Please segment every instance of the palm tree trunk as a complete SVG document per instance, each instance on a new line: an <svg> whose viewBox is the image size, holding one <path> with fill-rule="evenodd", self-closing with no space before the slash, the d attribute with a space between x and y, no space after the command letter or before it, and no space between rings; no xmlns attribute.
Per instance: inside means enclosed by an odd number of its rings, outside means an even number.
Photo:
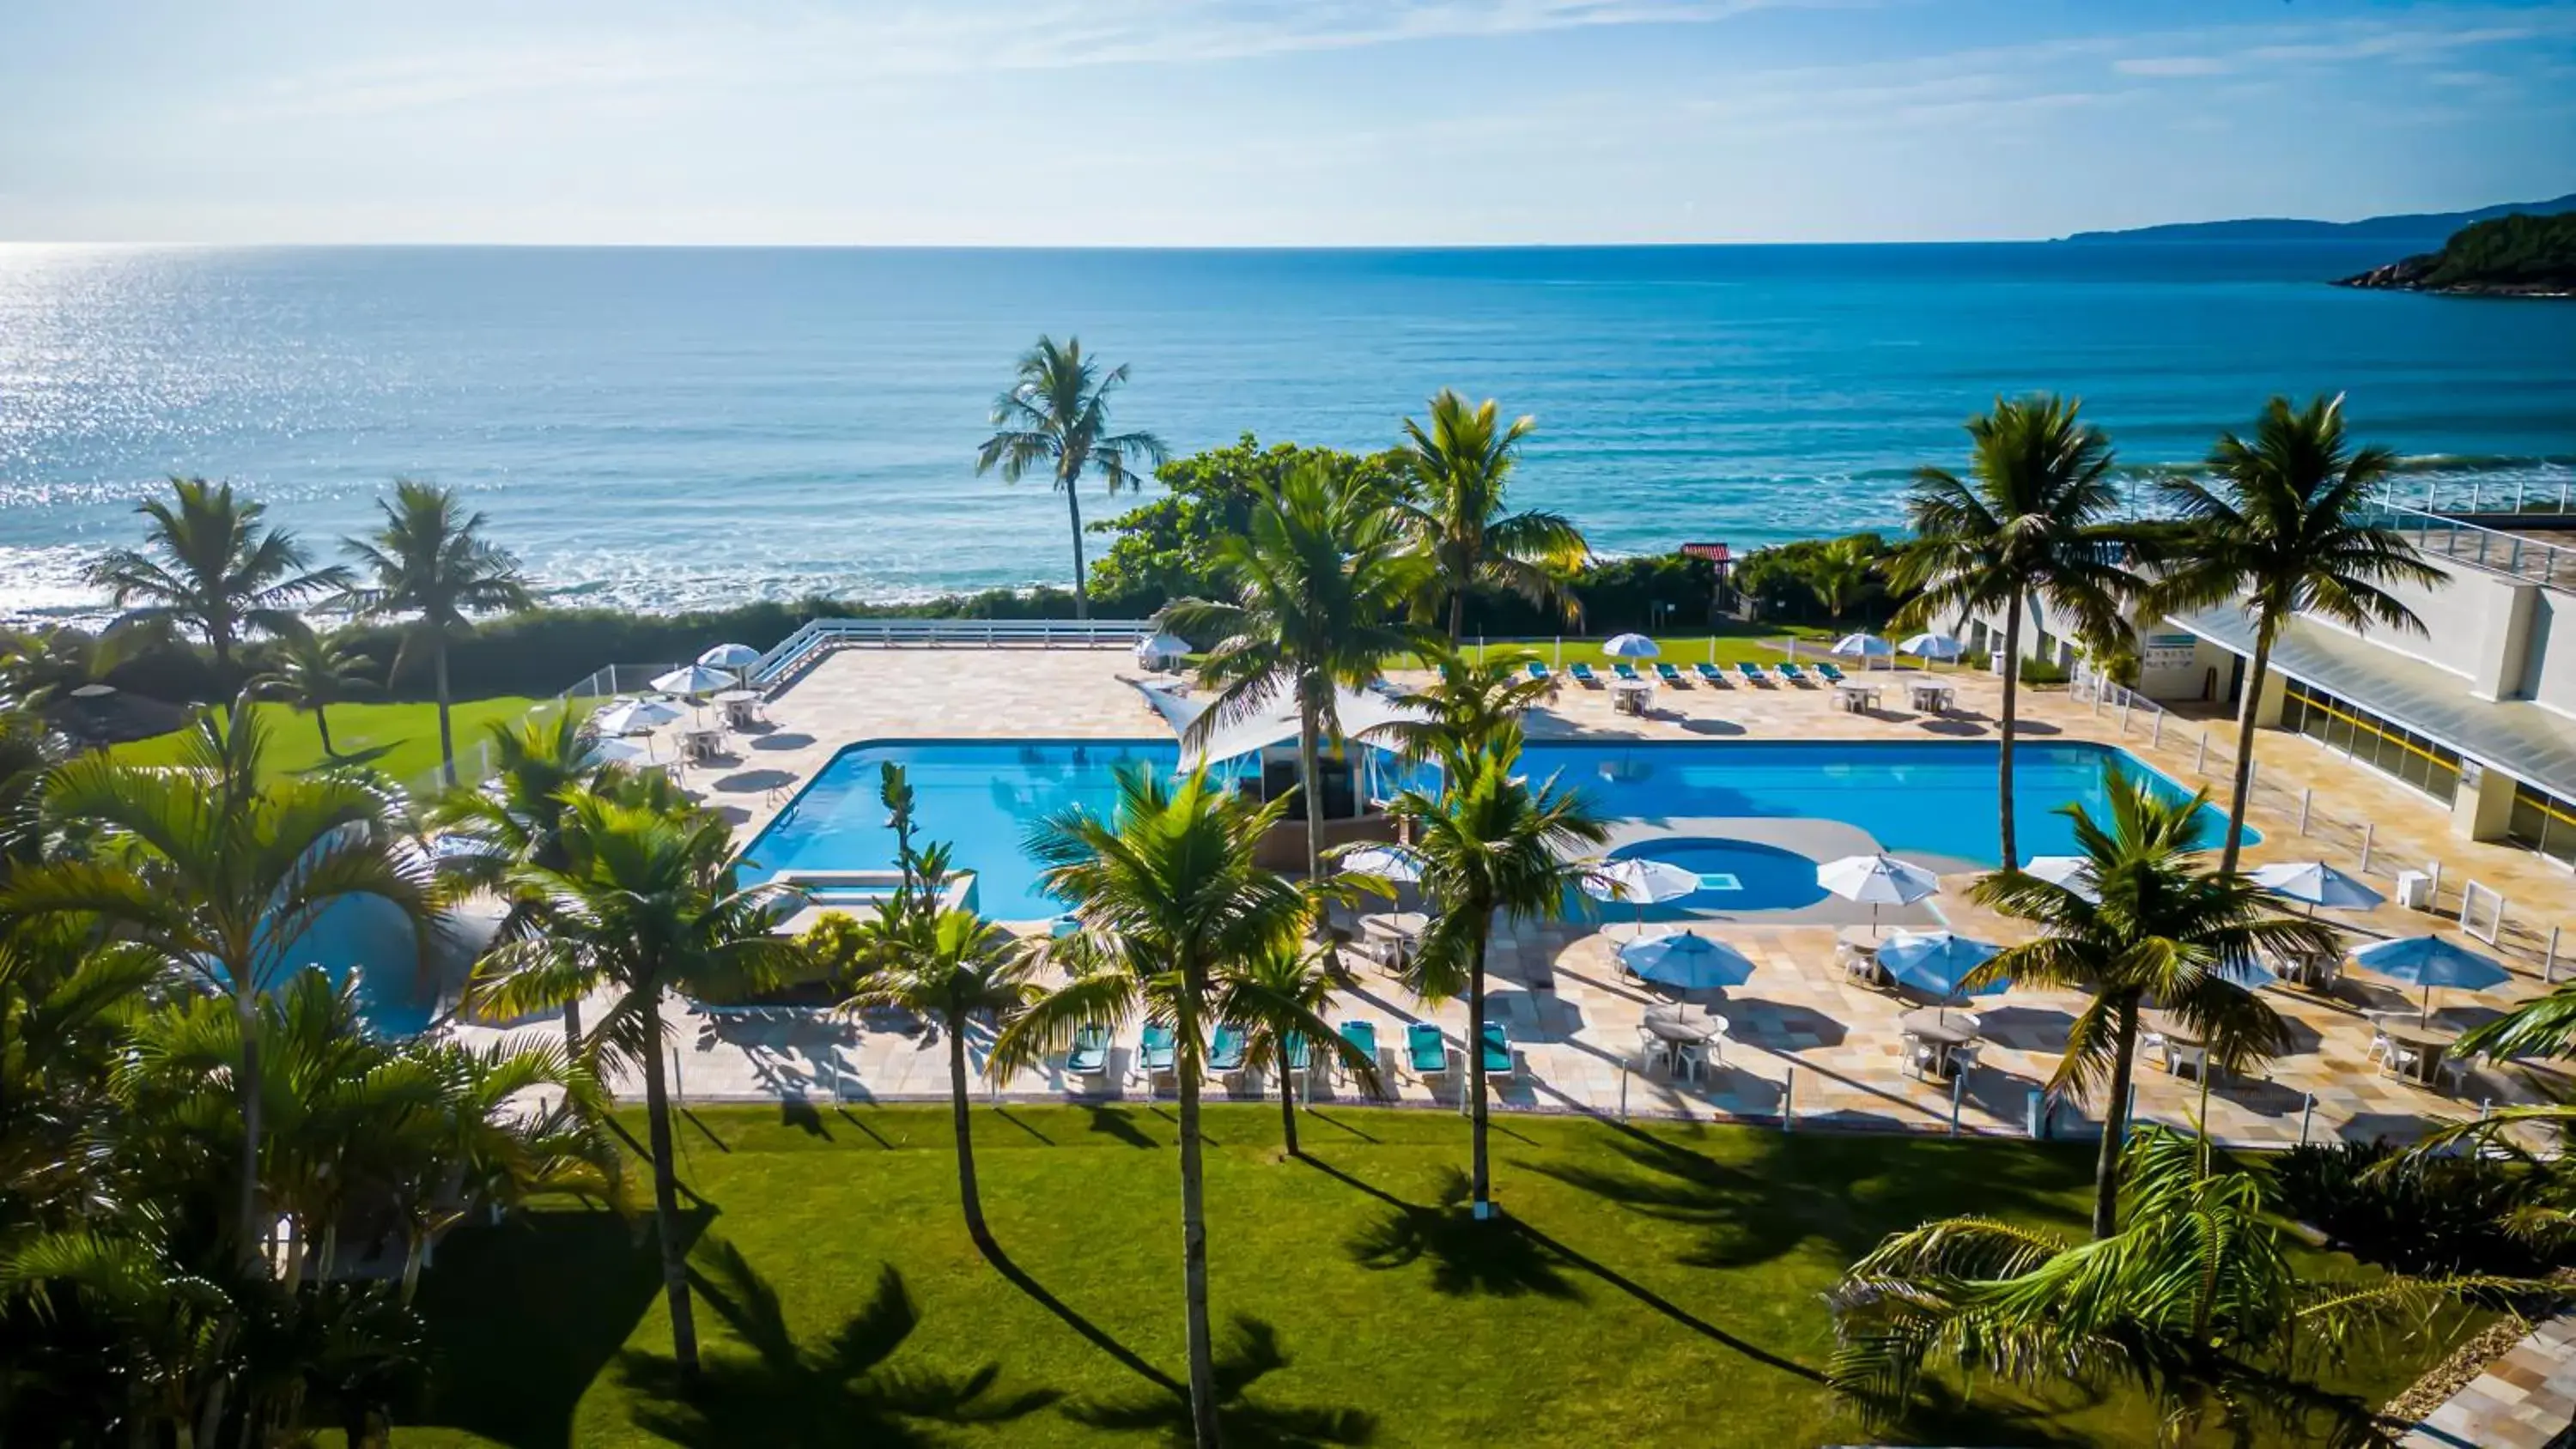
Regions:
<svg viewBox="0 0 2576 1449"><path fill-rule="evenodd" d="M1076 484L1079 478L1063 478L1058 481L1066 497L1071 525L1074 572L1073 589L1077 619L1086 620L1090 617L1085 576L1085 562L1082 536L1083 528Z"/></svg>
<svg viewBox="0 0 2576 1449"><path fill-rule="evenodd" d="M577 1057L581 1049L583 1031L579 997L565 1000L561 1013L568 1058Z"/></svg>
<svg viewBox="0 0 2576 1449"><path fill-rule="evenodd" d="M971 1238L980 1246L990 1243L990 1234L982 1212L973 1151L967 1075L967 1059L961 1019L947 1022L952 1093L952 1116L958 1166L961 1209Z"/></svg>
<svg viewBox="0 0 2576 1449"><path fill-rule="evenodd" d="M2103 1133L2098 1154L2092 1228L2095 1240L2108 1239L2117 1232L2117 1197L2121 1154L2125 1145L2138 1025L2138 1001L2132 992L2115 1007L2118 1017L2116 1048L2103 1118Z"/></svg>
<svg viewBox="0 0 2576 1449"><path fill-rule="evenodd" d="M1320 722L1312 703L1301 705L1300 762L1307 830L1307 870L1309 883L1319 883L1323 878L1321 864L1324 830L1324 816L1320 774Z"/></svg>
<svg viewBox="0 0 2576 1449"><path fill-rule="evenodd" d="M1488 1140L1488 1113L1483 1045L1486 1020L1486 957L1493 910L1487 905L1479 911L1471 968L1468 1042L1466 1047L1471 1103L1471 1215L1478 1221L1491 1216Z"/></svg>
<svg viewBox="0 0 2576 1449"><path fill-rule="evenodd" d="M1452 588L1449 597L1448 624L1448 637L1453 649L1459 644L1463 631L1464 588Z"/></svg>
<svg viewBox="0 0 2576 1449"><path fill-rule="evenodd" d="M255 985L238 974L234 979L234 1001L242 1050L242 1067L239 1088L243 1119L243 1140L238 1169L237 1203L239 1240L238 1257L245 1269L260 1271L261 1250L259 1159L262 1130L261 1102L263 1091Z"/></svg>
<svg viewBox="0 0 2576 1449"><path fill-rule="evenodd" d="M326 758L336 758L336 750L331 739L327 718L327 705L317 701L315 708L317 727L321 746Z"/></svg>
<svg viewBox="0 0 2576 1449"><path fill-rule="evenodd" d="M1220 1444L1209 1310L1198 1072L1180 1072L1179 1137L1188 1372L1193 1439L1196 1449L1215 1449Z"/></svg>
<svg viewBox="0 0 2576 1449"><path fill-rule="evenodd" d="M1286 1155L1293 1158L1301 1155L1297 1131L1295 1094L1293 1089L1289 1055L1283 1039L1279 1051L1279 1072L1280 1100L1283 1122L1283 1135ZM1316 1049L1314 1044L1309 1044L1310 1053Z"/></svg>
<svg viewBox="0 0 2576 1449"><path fill-rule="evenodd" d="M2005 664L2002 680L2002 698L1999 715L1999 755L1998 796L2000 820L2001 866L2008 871L2019 868L2015 823L2014 770L2014 733L2017 716L2017 685L2021 662L2019 651L2021 617L2025 596L2018 590L2013 596L2005 628Z"/></svg>
<svg viewBox="0 0 2576 1449"><path fill-rule="evenodd" d="M683 1252L678 1237L675 1155L665 1077L658 1003L646 1006L644 1064L645 1068L649 1137L654 1179L656 1233L659 1243L665 1289L672 1320L674 1355L684 1382L695 1382L699 1372L699 1352Z"/></svg>
<svg viewBox="0 0 2576 1449"><path fill-rule="evenodd" d="M433 634L433 655L435 687L444 782L451 788L458 784L453 746L447 640L443 632Z"/></svg>
<svg viewBox="0 0 2576 1449"><path fill-rule="evenodd" d="M2227 830L2219 866L2221 873L2236 871L2241 853L2243 828L2250 803L2257 725L2257 711L2267 674L2271 642L2268 629L2258 628L2256 644L2239 707L2238 735Z"/></svg>

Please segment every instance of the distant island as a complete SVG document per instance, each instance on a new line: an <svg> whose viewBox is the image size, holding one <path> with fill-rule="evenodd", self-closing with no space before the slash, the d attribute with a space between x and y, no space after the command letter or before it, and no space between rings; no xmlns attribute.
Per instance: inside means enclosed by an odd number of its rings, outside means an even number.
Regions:
<svg viewBox="0 0 2576 1449"><path fill-rule="evenodd" d="M2450 236L2473 224L2516 215L2548 215L2576 210L2576 192L2548 201L2494 205L2472 211L2379 216L2348 222L2279 218L2254 218L2159 225L2126 230L2078 232L2060 240L2065 243L2134 242L2285 241L2345 240L2349 241L2431 242Z"/></svg>
<svg viewBox="0 0 2576 1449"><path fill-rule="evenodd" d="M2337 285L2369 289L2409 290L2454 295L2576 297L2576 209L2557 215L2513 215L2475 223L2453 234L2438 251L2416 255L2338 281Z"/></svg>

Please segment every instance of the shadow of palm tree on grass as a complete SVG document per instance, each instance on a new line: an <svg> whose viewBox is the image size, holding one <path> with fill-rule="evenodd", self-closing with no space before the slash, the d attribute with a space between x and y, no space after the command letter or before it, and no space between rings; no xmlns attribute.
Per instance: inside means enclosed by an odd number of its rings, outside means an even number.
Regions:
<svg viewBox="0 0 2576 1449"><path fill-rule="evenodd" d="M1272 1325L1248 1315L1236 1314L1214 1346L1214 1374L1219 1399L1218 1416L1224 1443L1232 1449L1325 1449L1329 1446L1359 1446L1375 1443L1378 1427L1375 1415L1355 1408L1283 1405L1254 1401L1249 1393L1259 1380L1291 1364ZM1128 1432L1155 1432L1175 1446L1192 1444L1192 1421L1185 1387L1146 1390L1128 1397L1074 1402L1063 1407L1067 1417L1096 1428Z"/></svg>
<svg viewBox="0 0 2576 1449"><path fill-rule="evenodd" d="M693 1255L692 1280L703 1302L749 1353L711 1344L697 1386L684 1387L673 1358L630 1350L619 1359L624 1382L642 1399L631 1413L637 1428L682 1445L873 1446L897 1449L951 1443L950 1428L1009 1422L1046 1408L1062 1396L1054 1390L1000 1391L1000 1366L988 1363L964 1374L889 1363L919 1323L919 1312L898 1269L886 1264L868 1301L820 1345L799 1344L787 1322L776 1292L731 1243L713 1243Z"/></svg>
<svg viewBox="0 0 2576 1449"><path fill-rule="evenodd" d="M1307 1158L1316 1168L1380 1200L1386 1211L1351 1235L1344 1247L1354 1263L1383 1272L1428 1262L1431 1287L1444 1295L1531 1296L1571 1300L1583 1297L1559 1258L1528 1236L1501 1223L1476 1221L1466 1206L1471 1188L1465 1173L1446 1169L1433 1205L1410 1203L1359 1181L1319 1160Z"/></svg>

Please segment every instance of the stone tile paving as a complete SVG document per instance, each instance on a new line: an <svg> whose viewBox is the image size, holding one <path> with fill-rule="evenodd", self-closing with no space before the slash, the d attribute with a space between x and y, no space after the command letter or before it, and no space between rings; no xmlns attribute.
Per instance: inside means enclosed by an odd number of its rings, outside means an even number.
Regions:
<svg viewBox="0 0 2576 1449"><path fill-rule="evenodd" d="M2561 1441L2576 1420L2576 1315L2563 1315L2544 1323L2398 1440L2403 1449L2545 1449Z"/></svg>
<svg viewBox="0 0 2576 1449"><path fill-rule="evenodd" d="M1640 1023L1651 998L1619 977L1611 946L1633 927L1617 920L1525 930L1497 946L1495 1009L1511 1026L1521 1070L1497 1095L1511 1108L1776 1120L1787 1107L1800 1125L1950 1131L1977 1133L2022 1133L2081 996L2023 991L1979 1001L1986 1049L1962 1085L1918 1080L1907 1068L1896 1020L1916 1003L1851 982L1835 964L1831 926L1762 917L1710 928L1758 962L1747 985L1697 1003L1728 1018L1723 1066L1702 1083L1638 1071ZM862 739L947 737L1158 737L1165 728L1120 676L1136 673L1125 655L1101 650L858 648L832 655L770 705L771 728L741 740L737 759L691 771L687 781L749 836L844 745ZM2474 1114L2480 1102L2532 1099L2531 1068L2481 1071L2456 1095L2385 1077L2367 1059L2370 1009L2411 1009L2412 998L2351 973L2330 996L2284 988L2270 992L2299 1043L2260 1080L2218 1080L2207 1094L2210 1127L2227 1142L2282 1146L2311 1136L2414 1136L2435 1120ZM945 1095L945 1056L935 1038L895 1019L714 1019L672 1003L683 1092L692 1099L838 1095L853 1100ZM1775 688L1661 690L1655 715L1642 719L1611 714L1606 694L1569 687L1533 724L1533 733L1692 740L1734 735L1815 738L1991 737L1996 685L1973 673L1959 675L1960 709L1947 719L1834 712L1824 691ZM2451 838L2440 806L2293 736L2264 737L2263 777L2290 792L2312 786L2348 818L2373 819L2381 860L2437 859L2505 890L2527 941L2560 924L2576 937L2576 897L2561 869L2528 853ZM2141 720L2125 731L2061 693L2030 693L2022 713L2033 734L2116 741L2178 779L2192 781L2197 725L2168 723L2152 746ZM1366 969L1342 1015L1376 1021L1392 1067L1405 1021L1429 1019L1463 1042L1464 1004L1428 1008ZM2508 956L2516 979L2488 993L2443 992L2445 1018L2463 1025L2545 990L2536 956ZM2142 1057L2138 1101L2144 1115L2180 1122L2200 1110L2200 1086ZM2266 835L2248 862L2335 855L2260 797L2252 820ZM1012 1097L1086 1090L1141 1096L1149 1084L1124 1080L1133 1028L1104 1083L1078 1084L1034 1070L1001 1085ZM1985 939L2012 939L2021 928L1965 901L1966 875L1946 877L1936 916ZM2439 923L2391 905L2341 919L2360 932L2413 933ZM1389 1071L1390 1097L1405 1104L1455 1106L1457 1087ZM2085 1133L2081 1111L2061 1103L2052 1121L2060 1132ZM1319 1100L1348 1096L1350 1087L1317 1082ZM1262 1084L1240 1080L1226 1089L1251 1096Z"/></svg>

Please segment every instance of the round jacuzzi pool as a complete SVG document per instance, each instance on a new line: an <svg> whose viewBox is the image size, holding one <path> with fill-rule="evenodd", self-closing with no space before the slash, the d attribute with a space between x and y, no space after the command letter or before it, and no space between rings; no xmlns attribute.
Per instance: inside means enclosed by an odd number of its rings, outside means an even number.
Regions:
<svg viewBox="0 0 2576 1449"><path fill-rule="evenodd" d="M1778 847L1727 838L1679 837L1638 842L1611 852L1612 859L1647 858L1675 865L1701 876L1701 889L1695 894L1646 910L1650 918L1662 913L1677 917L1703 911L1773 910L1803 907L1823 900L1827 894L1816 880L1817 863L1804 855Z"/></svg>

